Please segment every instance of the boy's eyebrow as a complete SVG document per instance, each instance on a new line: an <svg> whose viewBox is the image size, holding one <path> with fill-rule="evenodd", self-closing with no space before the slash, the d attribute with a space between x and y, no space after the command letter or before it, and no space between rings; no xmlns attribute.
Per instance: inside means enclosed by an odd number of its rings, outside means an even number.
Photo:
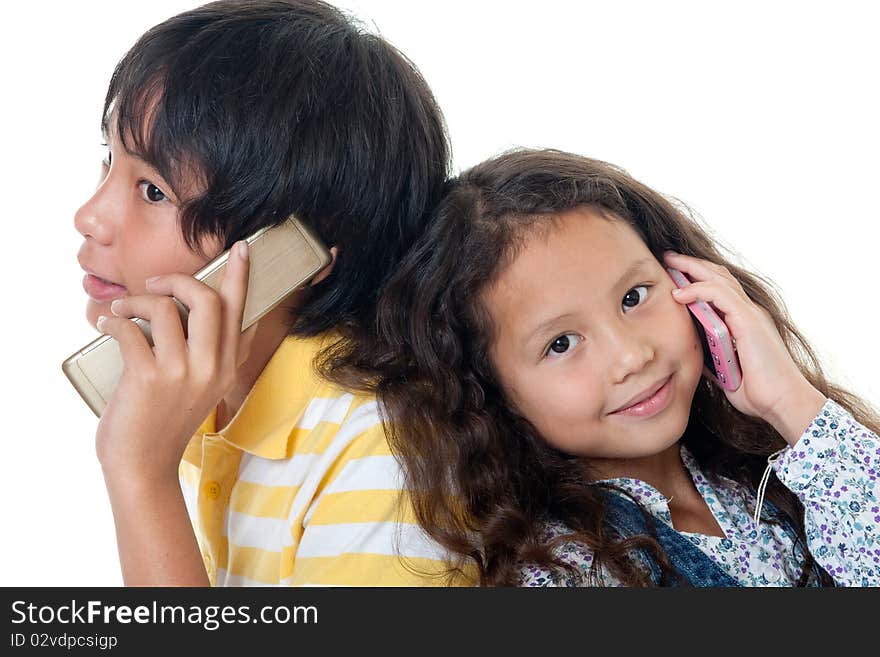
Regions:
<svg viewBox="0 0 880 657"><path fill-rule="evenodd" d="M126 154L134 158L149 168L154 172L161 177L161 175L156 167L141 154L128 148L123 145ZM109 133L102 129L102 138L106 144L110 144Z"/></svg>
<svg viewBox="0 0 880 657"><path fill-rule="evenodd" d="M654 261L653 257L646 256L637 260L630 264L614 284L612 289L619 287L636 273L644 266ZM570 313L566 313L556 316L542 322L532 330L528 334L526 342L530 343L539 335L549 327L560 321L574 316Z"/></svg>
<svg viewBox="0 0 880 657"><path fill-rule="evenodd" d="M126 148L125 150L127 154L140 162L158 174L159 173L155 166L145 159L146 158L137 152L133 151Z"/></svg>

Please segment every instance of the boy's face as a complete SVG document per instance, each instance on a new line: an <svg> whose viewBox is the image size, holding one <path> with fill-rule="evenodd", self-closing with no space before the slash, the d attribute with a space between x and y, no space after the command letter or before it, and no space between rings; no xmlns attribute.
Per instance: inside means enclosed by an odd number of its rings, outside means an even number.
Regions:
<svg viewBox="0 0 880 657"><path fill-rule="evenodd" d="M87 320L94 327L99 315L110 315L109 302L119 297L146 293L145 282L150 277L170 273L193 273L222 251L222 245L216 238L206 239L202 245L208 257L201 256L189 249L184 240L178 222L179 199L175 197L170 187L151 166L125 150L118 139L107 138L111 156L102 165L101 180L94 194L75 214L75 227L85 239L76 257L86 273L82 283L88 297L86 312Z"/></svg>
<svg viewBox="0 0 880 657"><path fill-rule="evenodd" d="M549 231L537 230L526 238L522 250L494 284L483 293L483 301L497 329L491 357L501 384L511 401L549 443L565 452L586 457L605 470L662 452L677 442L687 426L692 399L703 369L702 345L687 309L670 296L675 284L635 231L619 219L609 219L585 208L565 212ZM615 411L655 391L665 381L664 389L647 407L650 412L620 413Z"/></svg>

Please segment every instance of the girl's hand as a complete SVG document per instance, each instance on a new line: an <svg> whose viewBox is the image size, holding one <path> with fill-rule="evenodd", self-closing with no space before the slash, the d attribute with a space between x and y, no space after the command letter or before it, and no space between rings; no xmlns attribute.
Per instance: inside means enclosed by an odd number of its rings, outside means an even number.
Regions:
<svg viewBox="0 0 880 657"><path fill-rule="evenodd" d="M673 294L674 299L684 305L700 300L712 304L722 317L734 340L742 372L742 385L734 392L724 391L733 406L743 413L761 418L770 423L792 446L825 403L825 397L807 381L790 355L769 313L750 299L740 284L725 267L702 259L670 252L664 255L665 265L686 273L693 283ZM704 368L704 373L715 383L714 374Z"/></svg>
<svg viewBox="0 0 880 657"><path fill-rule="evenodd" d="M256 326L240 333L248 280L247 243L238 241L232 248L219 292L186 274L170 274L150 279L147 284L148 294L117 299L110 307L115 316L99 318L98 329L118 340L124 361L121 379L99 422L96 438L96 450L105 473L153 481L160 479L177 481L178 465L189 439L232 385L238 366L247 358ZM138 327L130 319L140 317L150 322L154 345L152 349ZM176 297L190 309L185 336L178 309L171 296Z"/></svg>

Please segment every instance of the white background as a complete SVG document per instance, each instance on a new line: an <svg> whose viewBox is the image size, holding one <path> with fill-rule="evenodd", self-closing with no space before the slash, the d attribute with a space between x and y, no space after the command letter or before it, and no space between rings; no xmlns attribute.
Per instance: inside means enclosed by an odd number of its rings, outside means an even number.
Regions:
<svg viewBox="0 0 880 657"><path fill-rule="evenodd" d="M362 0L339 3L354 10L419 65L446 112L458 170L514 145L556 147L615 162L652 187L686 201L747 264L777 283L795 321L816 346L831 376L880 406L876 345L880 216L877 204L880 102L877 94L878 24L867 3L747 2L491 2L485 1L403 2ZM61 373L60 362L96 335L84 320L85 297L75 254L82 240L73 227L73 214L95 186L101 157L98 115L113 66L144 30L196 3L168 0L9 3L0 26L2 166L3 285L2 472L0 479L0 585L120 585L111 514L93 447L96 420Z"/></svg>

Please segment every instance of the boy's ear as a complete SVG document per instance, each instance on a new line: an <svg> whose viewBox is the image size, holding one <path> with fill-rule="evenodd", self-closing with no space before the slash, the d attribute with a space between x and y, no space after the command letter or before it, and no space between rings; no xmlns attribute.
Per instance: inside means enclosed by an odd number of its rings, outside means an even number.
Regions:
<svg viewBox="0 0 880 657"><path fill-rule="evenodd" d="M338 247L334 246L329 249L332 258L330 263L323 269L315 275L310 284L311 287L321 282L329 276L335 265L338 251Z"/></svg>

